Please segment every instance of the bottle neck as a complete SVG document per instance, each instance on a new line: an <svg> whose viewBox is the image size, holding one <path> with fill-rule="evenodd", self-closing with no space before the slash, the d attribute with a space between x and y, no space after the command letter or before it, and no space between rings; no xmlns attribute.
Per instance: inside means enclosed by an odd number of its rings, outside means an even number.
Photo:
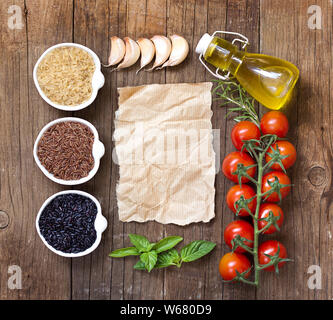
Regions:
<svg viewBox="0 0 333 320"><path fill-rule="evenodd" d="M237 72L243 61L245 54L245 52L238 50L230 57L230 59L229 64L227 69L232 75L236 76Z"/></svg>
<svg viewBox="0 0 333 320"><path fill-rule="evenodd" d="M242 62L245 55L245 52L238 50L238 48L228 41L217 37L214 37L207 49L204 55L205 60L213 65L218 68L225 71L228 71L235 76Z"/></svg>

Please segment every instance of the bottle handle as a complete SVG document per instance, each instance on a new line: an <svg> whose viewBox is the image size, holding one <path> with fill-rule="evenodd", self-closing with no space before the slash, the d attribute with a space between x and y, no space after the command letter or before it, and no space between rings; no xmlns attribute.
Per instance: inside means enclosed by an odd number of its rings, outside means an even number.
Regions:
<svg viewBox="0 0 333 320"><path fill-rule="evenodd" d="M222 31L215 31L212 35L213 38L217 33L224 34L228 34L233 35L238 37L240 38L235 38L232 40L232 44L238 42L242 43L241 49L244 50L247 46L249 43L248 38L243 35L239 33L234 32ZM224 74L220 74L219 72L219 68L216 69L215 73L211 70L202 58L202 52L199 56L199 60L203 66L207 69L207 71L213 75L213 76L225 81L230 79L230 72L228 72Z"/></svg>

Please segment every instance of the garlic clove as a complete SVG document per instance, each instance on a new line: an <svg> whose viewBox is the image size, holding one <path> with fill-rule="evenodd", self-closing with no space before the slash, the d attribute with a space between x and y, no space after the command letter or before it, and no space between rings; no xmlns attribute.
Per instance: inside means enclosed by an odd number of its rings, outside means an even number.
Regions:
<svg viewBox="0 0 333 320"><path fill-rule="evenodd" d="M135 64L139 58L140 56L140 49L138 45L135 41L128 37L124 37L125 47L125 55L123 61L119 64L115 70L117 70L129 67Z"/></svg>
<svg viewBox="0 0 333 320"><path fill-rule="evenodd" d="M108 61L108 65L102 65L105 67L109 67L117 64L124 58L125 54L125 44L123 40L118 37L114 36L112 37L111 38L111 48L109 57Z"/></svg>
<svg viewBox="0 0 333 320"><path fill-rule="evenodd" d="M155 48L154 43L150 40L145 38L141 38L137 40L137 42L140 48L141 54L140 69L137 70L136 74L151 62L155 54Z"/></svg>
<svg viewBox="0 0 333 320"><path fill-rule="evenodd" d="M179 64L184 61L187 56L189 52L189 47L188 43L186 39L178 35L171 35L170 38L172 43L172 47L170 56L168 60L160 67L157 69L161 69L170 66L175 66Z"/></svg>
<svg viewBox="0 0 333 320"><path fill-rule="evenodd" d="M154 44L156 52L156 56L155 61L152 68L147 71L151 71L160 66L167 60L170 55L171 51L171 43L169 39L167 37L159 35L155 35L151 40Z"/></svg>

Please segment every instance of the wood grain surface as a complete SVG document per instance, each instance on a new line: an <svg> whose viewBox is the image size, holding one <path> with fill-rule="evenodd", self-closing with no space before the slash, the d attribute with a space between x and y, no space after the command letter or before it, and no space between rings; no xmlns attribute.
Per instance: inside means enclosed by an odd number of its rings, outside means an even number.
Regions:
<svg viewBox="0 0 333 320"><path fill-rule="evenodd" d="M332 179L333 157L332 152L333 98L332 1L326 0L219 0L35 0L1 0L0 5L0 214L0 299L333 299L333 245L332 238L333 192ZM285 222L280 234L267 237L279 239L284 243L293 262L287 264L278 276L272 273L262 273L261 284L258 289L242 284L232 285L222 283L218 270L218 261L228 249L223 242L223 229L234 217L225 204L225 196L231 184L220 171L216 177L216 218L208 224L194 224L184 227L154 223L121 223L118 218L115 190L118 177L118 167L112 162L114 118L117 107L117 87L156 83L199 82L213 79L200 64L194 49L201 35L216 30L226 30L244 33L250 40L249 51L265 53L289 60L298 66L301 74L293 104L285 110L290 122L290 137L297 149L298 161L289 173L294 185L291 194L283 203ZM35 230L35 218L40 207L47 197L65 188L47 179L35 164L32 155L33 143L40 129L48 122L57 118L72 115L86 119L95 125L106 148L99 170L94 179L77 188L91 193L99 199L109 224L99 247L91 254L82 258L68 259L55 255L43 245ZM33 83L32 72L37 59L48 47L61 42L75 42L88 46L106 63L109 53L111 36L150 37L156 34L170 35L176 33L182 35L189 41L191 51L185 62L177 67L153 73L143 72L135 76L137 66L118 72L103 70L106 81L94 103L83 111L69 113L56 110L42 100ZM177 269L156 270L150 274L133 270L134 259L110 259L107 254L117 248L129 245L128 233L145 234L153 241L168 235L183 235L185 244L198 238L217 242L217 247L210 256ZM213 128L220 129L220 159L233 150L230 133L233 123L225 118L226 110L213 103ZM7 287L8 269L13 264L22 268L22 289L12 290ZM308 289L308 268L312 265L320 265L322 272L322 290ZM308 27L308 7L314 4L320 6L322 13L322 29L313 30ZM23 28L12 30L7 22L12 13L7 10L13 5L20 7L23 15ZM10 223L2 223L8 215ZM259 106L261 114L267 110Z"/></svg>

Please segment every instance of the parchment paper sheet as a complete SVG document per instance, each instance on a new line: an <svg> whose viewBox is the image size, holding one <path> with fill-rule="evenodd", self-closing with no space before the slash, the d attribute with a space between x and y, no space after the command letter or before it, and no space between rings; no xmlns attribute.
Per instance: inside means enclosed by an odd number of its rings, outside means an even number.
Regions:
<svg viewBox="0 0 333 320"><path fill-rule="evenodd" d="M212 144L211 105L211 82L204 83L156 84L133 87L118 88L119 98L119 108L116 113L114 138L115 142L116 156L119 166L119 179L116 190L119 213L119 219L124 222L134 221L141 222L152 220L165 224L171 223L181 225L185 225L195 222L208 222L214 217L215 173L215 155Z"/></svg>

